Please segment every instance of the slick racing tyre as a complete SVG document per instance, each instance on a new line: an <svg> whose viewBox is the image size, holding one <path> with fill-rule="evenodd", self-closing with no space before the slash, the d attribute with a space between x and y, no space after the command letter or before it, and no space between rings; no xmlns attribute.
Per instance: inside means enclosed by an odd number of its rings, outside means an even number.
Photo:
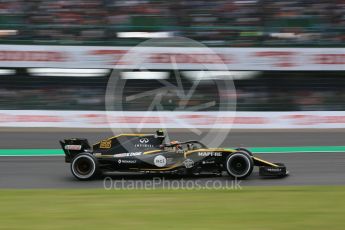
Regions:
<svg viewBox="0 0 345 230"><path fill-rule="evenodd" d="M248 153L250 156L253 156L253 153L247 149L245 148L239 147L241 148L236 148L237 151Z"/></svg>
<svg viewBox="0 0 345 230"><path fill-rule="evenodd" d="M100 172L99 170L98 161L92 154L86 153L80 153L72 159L71 166L71 171L74 176L79 180L89 180L93 179L97 176L98 176Z"/></svg>
<svg viewBox="0 0 345 230"><path fill-rule="evenodd" d="M254 163L252 158L248 153L239 151L232 154L227 157L225 166L227 171L229 175L238 179L243 179L247 177L253 172Z"/></svg>

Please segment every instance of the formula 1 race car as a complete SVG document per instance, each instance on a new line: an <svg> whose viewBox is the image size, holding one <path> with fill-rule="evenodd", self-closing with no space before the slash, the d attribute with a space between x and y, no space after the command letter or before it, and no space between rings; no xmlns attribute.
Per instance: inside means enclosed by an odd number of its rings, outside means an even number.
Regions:
<svg viewBox="0 0 345 230"><path fill-rule="evenodd" d="M217 148L209 148L197 141L192 141L163 143L165 136L163 131L159 130L154 134L121 134L101 141L95 144L91 147L86 139L66 139L60 143L65 153L65 162L70 163L72 173L78 180L90 180L106 172L134 172L155 173L160 172L178 174L196 175L205 174L212 174L221 175L224 170L231 176L235 178L242 179L247 177L252 173L254 166L259 166L259 175L270 177L283 177L288 174L285 165L281 163L272 163L253 156L251 152L244 148L231 149Z"/></svg>

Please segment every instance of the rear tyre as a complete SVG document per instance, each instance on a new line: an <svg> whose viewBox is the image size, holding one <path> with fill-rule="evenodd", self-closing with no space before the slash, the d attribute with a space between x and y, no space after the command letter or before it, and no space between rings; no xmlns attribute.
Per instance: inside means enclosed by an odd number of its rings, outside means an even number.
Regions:
<svg viewBox="0 0 345 230"><path fill-rule="evenodd" d="M227 157L225 166L228 173L231 176L238 179L243 179L249 176L252 172L254 167L254 163L252 158L248 153L239 151L232 154Z"/></svg>
<svg viewBox="0 0 345 230"><path fill-rule="evenodd" d="M71 171L74 176L79 180L90 180L96 178L100 173L98 162L98 161L92 154L86 153L80 153L73 158L71 164Z"/></svg>

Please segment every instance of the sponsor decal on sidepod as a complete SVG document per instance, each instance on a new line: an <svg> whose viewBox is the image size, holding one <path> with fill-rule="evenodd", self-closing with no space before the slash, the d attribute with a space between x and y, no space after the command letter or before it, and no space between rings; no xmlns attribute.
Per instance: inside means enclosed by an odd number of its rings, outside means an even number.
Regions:
<svg viewBox="0 0 345 230"><path fill-rule="evenodd" d="M163 155L159 155L155 157L154 160L154 165L158 167L162 167L166 166L167 162L167 161L166 157L162 156Z"/></svg>
<svg viewBox="0 0 345 230"><path fill-rule="evenodd" d="M206 157L211 156L218 156L216 157L221 156L222 156L222 153L220 152L200 152L199 151L198 156Z"/></svg>
<svg viewBox="0 0 345 230"><path fill-rule="evenodd" d="M114 157L118 157L117 158L121 157L125 157L138 156L142 154L142 152L131 152L129 153L124 153L114 154Z"/></svg>
<svg viewBox="0 0 345 230"><path fill-rule="evenodd" d="M134 160L129 160L123 159L119 159L118 162L119 164L123 163L124 164L134 164L138 161Z"/></svg>

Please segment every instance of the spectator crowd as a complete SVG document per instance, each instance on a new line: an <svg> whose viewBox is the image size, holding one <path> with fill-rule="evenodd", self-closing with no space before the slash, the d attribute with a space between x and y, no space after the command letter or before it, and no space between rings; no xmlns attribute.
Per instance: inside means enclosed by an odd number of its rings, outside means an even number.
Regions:
<svg viewBox="0 0 345 230"><path fill-rule="evenodd" d="M201 0L176 0L172 1L164 0L0 0L0 42L38 42L43 41L48 42L83 43L94 42L91 44L135 44L139 39L118 36L120 32L169 32L173 35L184 36L200 41L212 46L299 45L341 45L345 40L345 0L339 0L215 0L211 1ZM16 31L10 33L4 30Z"/></svg>

